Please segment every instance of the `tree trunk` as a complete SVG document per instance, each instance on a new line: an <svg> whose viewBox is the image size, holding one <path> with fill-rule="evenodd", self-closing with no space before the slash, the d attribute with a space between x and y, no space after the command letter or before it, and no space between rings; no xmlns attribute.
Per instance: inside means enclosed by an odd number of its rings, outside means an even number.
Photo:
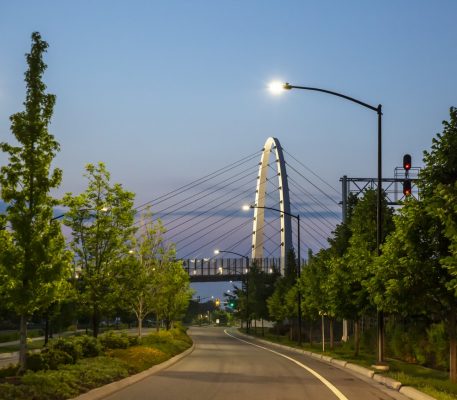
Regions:
<svg viewBox="0 0 457 400"><path fill-rule="evenodd" d="M25 315L21 315L20 320L20 338L19 361L19 372L22 372L21 373L25 371L26 362L27 350L27 318Z"/></svg>
<svg viewBox="0 0 457 400"><path fill-rule="evenodd" d="M138 318L138 336L140 340L142 337L142 326L143 320L142 318Z"/></svg>
<svg viewBox="0 0 457 400"><path fill-rule="evenodd" d="M360 339L360 321L358 318L354 323L354 355L357 356L359 355Z"/></svg>
<svg viewBox="0 0 457 400"><path fill-rule="evenodd" d="M49 317L48 313L46 313L45 318L45 333L44 346L47 346L49 339Z"/></svg>
<svg viewBox="0 0 457 400"><path fill-rule="evenodd" d="M449 368L450 372L449 375L450 381L457 384L457 341L456 322L456 318L455 307L451 307L448 319L448 330L450 345L450 359L449 364L450 362Z"/></svg>
<svg viewBox="0 0 457 400"><path fill-rule="evenodd" d="M333 318L329 318L329 326L330 344L330 350L334 351L334 322Z"/></svg>
<svg viewBox="0 0 457 400"><path fill-rule="evenodd" d="M93 335L96 339L97 338L99 331L99 316L98 307L94 305L92 317L92 321Z"/></svg>
<svg viewBox="0 0 457 400"><path fill-rule="evenodd" d="M264 337L265 336L264 331L264 321L262 317L261 321L262 331L262 337Z"/></svg>
<svg viewBox="0 0 457 400"><path fill-rule="evenodd" d="M310 322L309 335L309 337L310 345L314 344L313 343L312 336L313 332L312 325L314 323Z"/></svg>
<svg viewBox="0 0 457 400"><path fill-rule="evenodd" d="M156 330L158 333L160 329L159 324L159 316L160 315L156 314Z"/></svg>

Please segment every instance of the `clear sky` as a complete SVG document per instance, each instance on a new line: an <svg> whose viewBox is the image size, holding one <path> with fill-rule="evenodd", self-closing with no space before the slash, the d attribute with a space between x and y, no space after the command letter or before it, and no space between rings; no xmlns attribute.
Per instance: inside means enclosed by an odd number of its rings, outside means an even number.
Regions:
<svg viewBox="0 0 457 400"><path fill-rule="evenodd" d="M206 0L120 1L112 0L46 1L0 0L0 140L11 140L8 116L22 109L25 90L22 76L26 68L24 54L30 50L32 31L39 31L50 46L46 58L48 68L44 78L50 92L58 96L51 128L62 148L55 164L64 169L64 180L58 195L68 191L78 192L84 188L83 169L87 162L105 161L114 181L137 193L137 203L142 203L260 149L268 136L276 136L287 149L336 187L341 176L376 176L376 113L332 96L304 91L292 91L275 98L266 89L268 82L277 79L299 85L319 87L343 93L374 105L383 104L384 176L392 176L406 151L413 156L413 165L420 165L422 151L429 148L434 135L441 130L441 121L448 118L449 106L457 106L457 0L324 1ZM0 164L6 161L5 155L0 155Z"/></svg>

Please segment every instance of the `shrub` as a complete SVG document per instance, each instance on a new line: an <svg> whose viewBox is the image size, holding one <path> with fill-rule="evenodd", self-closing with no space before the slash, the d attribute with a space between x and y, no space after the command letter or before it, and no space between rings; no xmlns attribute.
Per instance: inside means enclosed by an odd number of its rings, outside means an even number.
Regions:
<svg viewBox="0 0 457 400"><path fill-rule="evenodd" d="M146 347L141 346L137 346L126 349L116 349L111 351L110 354L113 357L118 358L126 363L130 368L136 372L139 372L164 361L170 357L163 352L157 349Z"/></svg>
<svg viewBox="0 0 457 400"><path fill-rule="evenodd" d="M49 366L46 359L44 355L44 353L35 353L33 354L28 354L26 360L26 368L27 370L36 371L49 369Z"/></svg>
<svg viewBox="0 0 457 400"><path fill-rule="evenodd" d="M74 363L83 356L83 348L78 337L70 337L68 338L59 338L56 340L51 342L49 348L51 350L60 350L66 353L72 357Z"/></svg>
<svg viewBox="0 0 457 400"><path fill-rule="evenodd" d="M8 400L29 399L33 397L27 387L9 384L0 384L0 400Z"/></svg>
<svg viewBox="0 0 457 400"><path fill-rule="evenodd" d="M53 349L47 349L41 352L44 359L45 364L47 365L49 369L56 370L61 365L70 364L74 364L76 361L71 355L64 351L59 349L51 348Z"/></svg>
<svg viewBox="0 0 457 400"><path fill-rule="evenodd" d="M82 356L85 357L95 357L101 354L103 350L100 341L96 338L87 335L83 335L76 338L74 339L80 343L82 350Z"/></svg>
<svg viewBox="0 0 457 400"><path fill-rule="evenodd" d="M33 393L32 398L43 400L66 399L74 397L79 393L79 388L78 377L70 371L61 369L63 370L51 371L27 372L22 378L23 384L28 386L31 393Z"/></svg>
<svg viewBox="0 0 457 400"><path fill-rule="evenodd" d="M16 376L20 366L11 364L6 367L2 368L0 368L0 378L2 378Z"/></svg>
<svg viewBox="0 0 457 400"><path fill-rule="evenodd" d="M99 337L100 342L104 348L109 349L125 349L129 347L129 339L128 335L124 333L122 334L117 334L111 331L104 334Z"/></svg>
<svg viewBox="0 0 457 400"><path fill-rule="evenodd" d="M140 340L138 336L128 336L129 344L129 346L135 346L140 344Z"/></svg>

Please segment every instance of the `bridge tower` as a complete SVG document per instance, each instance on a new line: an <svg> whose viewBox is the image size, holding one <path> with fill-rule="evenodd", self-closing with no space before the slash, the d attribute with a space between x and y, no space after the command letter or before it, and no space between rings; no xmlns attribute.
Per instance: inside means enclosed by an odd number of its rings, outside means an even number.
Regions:
<svg viewBox="0 0 457 400"><path fill-rule="evenodd" d="M281 210L280 221L281 235L280 233L281 247L281 274L284 274L285 261L288 253L292 248L292 238L291 217L285 213L290 214L290 207L289 190L285 162L283 152L279 140L273 137L269 137L266 141L262 153L257 180L254 214L252 244L252 251L251 255L252 259L262 259L263 257L265 210L265 203L270 154L274 149L276 169L279 182L279 210Z"/></svg>

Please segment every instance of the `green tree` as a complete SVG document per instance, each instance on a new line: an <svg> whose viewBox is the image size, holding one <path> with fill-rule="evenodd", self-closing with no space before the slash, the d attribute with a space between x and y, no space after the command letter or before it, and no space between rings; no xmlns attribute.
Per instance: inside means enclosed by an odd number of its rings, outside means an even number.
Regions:
<svg viewBox="0 0 457 400"><path fill-rule="evenodd" d="M131 238L135 230L133 223L135 214L133 207L134 194L123 189L121 184L110 184L110 175L103 163L97 165L87 164L85 176L88 180L88 186L85 192L75 196L70 193L65 194L64 203L69 209L64 218L64 223L72 229L73 240L71 245L76 257L76 262L81 266L79 302L90 311L92 321L93 335L97 337L99 330L100 317L111 310L117 302L115 289L118 284L122 271L128 262Z"/></svg>
<svg viewBox="0 0 457 400"><path fill-rule="evenodd" d="M359 199L353 209L348 225L350 232L349 245L343 255L338 257L338 251L330 262L330 270L328 286L329 296L333 304L333 309L336 315L343 318L355 320L355 353L358 354L360 334L359 321L362 316L375 312L374 304L367 287L367 283L374 273L374 262L377 256L376 232L377 233L376 214L377 193L373 190L367 190L363 197ZM382 204L383 226L383 240L393 228L392 216L394 211L388 207L385 197Z"/></svg>
<svg viewBox="0 0 457 400"><path fill-rule="evenodd" d="M0 143L0 149L9 155L9 163L0 170L1 197L8 204L5 218L9 228L2 233L2 260L3 270L1 294L2 300L8 303L20 317L20 366L24 368L26 357L27 320L36 310L44 310L53 302L62 297L67 287L66 279L70 278L70 254L65 249L65 242L59 222L53 219L53 208L58 204L57 200L50 196L50 191L60 185L63 173L59 168L51 169L52 162L60 146L48 130L55 102L55 95L45 93L46 87L41 78L47 66L42 60L48 46L38 32L33 32L31 52L26 55L28 69L25 74L25 79L27 90L24 104L25 110L11 116L11 130L19 146L4 143Z"/></svg>
<svg viewBox="0 0 457 400"><path fill-rule="evenodd" d="M283 276L276 280L273 293L267 300L267 306L270 317L278 324L282 322L286 319L295 319L297 315L297 288L294 286L297 281L297 265L295 251L292 249L287 255L286 263ZM290 328L290 338L292 339L293 334L292 325Z"/></svg>
<svg viewBox="0 0 457 400"><path fill-rule="evenodd" d="M174 254L170 247L165 245L163 237L165 230L160 220L154 223L151 212L147 211L142 217L141 227L138 236L132 240L132 247L129 253L131 254L130 261L127 267L123 269L122 276L119 287L119 296L126 304L128 309L134 312L138 322L138 336L142 338L142 324L144 319L155 310L155 306L158 301L158 296L161 289L159 286L159 280L156 276L161 268L161 261L170 259L170 251Z"/></svg>
<svg viewBox="0 0 457 400"><path fill-rule="evenodd" d="M451 107L451 117L449 122L444 122L443 133L434 138L430 152L424 152L425 167L421 171L418 183L421 196L420 200L411 199L407 201L395 219L395 230L384 246L382 256L379 260L376 273L370 285L376 304L384 310L410 316L433 316L446 323L450 344L450 380L457 382L457 343L456 322L457 304L456 293L455 244L457 240L455 235L456 207L455 197L457 180L457 110Z"/></svg>
<svg viewBox="0 0 457 400"><path fill-rule="evenodd" d="M254 262L246 276L249 287L249 310L252 317L256 320L261 320L262 324L262 335L264 335L264 325L262 321L270 319L267 304L267 299L273 294L275 287L274 285L280 274L274 272L272 273L266 273Z"/></svg>
<svg viewBox="0 0 457 400"><path fill-rule="evenodd" d="M330 325L330 348L334 349L334 344L333 323L337 313L335 301L331 298L332 288L329 284L330 266L331 249L322 249L317 254L310 257L306 267L303 271L298 285L302 294L302 308L303 314L312 320L316 320L320 315L324 315L329 319Z"/></svg>
<svg viewBox="0 0 457 400"><path fill-rule="evenodd" d="M176 252L174 244L168 244L163 250L158 258L156 259L157 263L154 275L154 285L157 290L153 305L153 312L155 313L157 321L164 321L167 330L171 328L173 322L179 318L183 317L194 291L190 287L190 280L188 275L182 265L182 261L176 260Z"/></svg>

